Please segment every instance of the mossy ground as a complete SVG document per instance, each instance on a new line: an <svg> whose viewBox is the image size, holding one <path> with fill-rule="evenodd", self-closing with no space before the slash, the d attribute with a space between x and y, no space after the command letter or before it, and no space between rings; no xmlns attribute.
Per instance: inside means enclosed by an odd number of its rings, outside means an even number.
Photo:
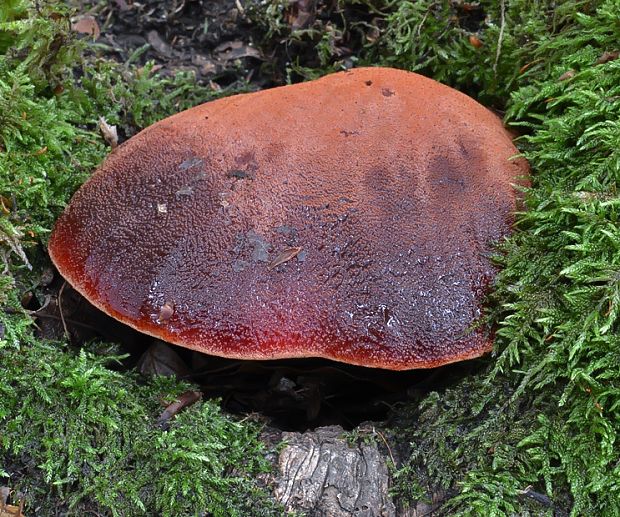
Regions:
<svg viewBox="0 0 620 517"><path fill-rule="evenodd" d="M620 309L620 241L618 184L620 169L620 8L618 1L529 0L466 2L433 0L380 2L343 0L332 6L319 2L316 14L304 28L292 32L289 2L243 2L272 60L263 64L263 72L297 80L353 65L381 64L419 71L454 86L505 114L507 122L523 133L518 144L532 166L532 182L514 236L498 246L497 260L503 267L490 303L489 319L498 328L495 353L481 373L443 392L430 394L419 406L404 409L392 432L411 446L409 462L395 475L401 497L447 488L451 495L443 506L444 514L517 515L620 515L620 344L618 324ZM221 414L212 402L202 402L181 415L166 432L154 426L159 398L171 399L185 387L162 379L149 382L111 368L111 360L35 339L30 318L19 309L20 293L37 288L45 260L44 243L54 220L76 188L107 152L95 128L100 115L129 134L163 116L214 97L213 90L193 84L191 75L165 80L146 69L116 64L96 57L83 61L83 43L75 42L62 7L12 0L0 6L0 241L5 269L0 279L1 326L0 441L2 482L29 492L30 503L40 514L53 513L54 506L122 514L195 514L205 510L217 515L243 514L276 513L252 479L264 466L256 428Z"/></svg>

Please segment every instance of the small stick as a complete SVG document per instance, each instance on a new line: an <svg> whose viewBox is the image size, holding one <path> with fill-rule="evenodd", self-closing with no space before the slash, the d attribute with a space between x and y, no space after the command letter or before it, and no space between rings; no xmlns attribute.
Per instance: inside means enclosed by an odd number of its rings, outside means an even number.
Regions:
<svg viewBox="0 0 620 517"><path fill-rule="evenodd" d="M373 431L380 436L380 437L383 441L387 449L394 468L396 468L396 463L390 447L384 435L378 430L373 426Z"/></svg>
<svg viewBox="0 0 620 517"><path fill-rule="evenodd" d="M501 19L500 24L500 32L498 38L497 50L495 60L493 68L494 73L496 73L501 51L502 42L504 34L505 24L505 0L501 0L501 6L500 15Z"/></svg>
<svg viewBox="0 0 620 517"><path fill-rule="evenodd" d="M60 317L62 323L66 338L71 342L71 338L67 327L63 312L62 303L62 297L66 284L67 284L65 280L59 291L58 296L58 305Z"/></svg>

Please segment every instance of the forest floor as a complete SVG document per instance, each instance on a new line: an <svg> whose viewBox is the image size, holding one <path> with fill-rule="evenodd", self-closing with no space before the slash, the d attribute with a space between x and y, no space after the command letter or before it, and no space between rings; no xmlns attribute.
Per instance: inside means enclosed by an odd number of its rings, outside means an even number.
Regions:
<svg viewBox="0 0 620 517"><path fill-rule="evenodd" d="M619 27L615 2L363 1L67 0L63 3L12 0L0 7L0 242L4 271L0 277L0 478L12 503L26 502L25 515L283 515L283 497L276 500L282 439L303 449L318 444L336 455L356 450L363 461L381 461L390 485L385 511L414 516L431 509L438 515L620 515L620 343L617 319L620 309L620 236L616 185L620 175L620 90ZM495 353L483 359L427 372L380 372L321 361L251 362L216 359L151 341L102 315L70 289L54 270L44 249L51 227L73 193L110 150L100 130L100 116L117 128L120 142L167 115L225 95L282 85L361 65L385 65L421 72L467 93L506 118L532 168L532 182L513 237L498 248L497 263L502 269L489 302L489 321L497 330ZM313 515L322 510L301 505L296 510ZM301 433L334 425L311 435Z"/></svg>

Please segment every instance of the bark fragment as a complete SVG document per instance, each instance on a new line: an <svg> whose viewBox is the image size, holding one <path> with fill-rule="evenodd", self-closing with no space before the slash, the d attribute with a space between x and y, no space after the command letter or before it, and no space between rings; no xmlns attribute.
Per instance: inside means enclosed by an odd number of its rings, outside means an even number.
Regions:
<svg viewBox="0 0 620 517"><path fill-rule="evenodd" d="M284 432L281 438L288 444L279 454L279 471L275 491L276 498L290 511L302 512L306 515L317 517L396 517L395 507L389 495L389 478L387 465L384 456L373 442L350 445L347 441L341 426L330 426L303 433Z"/></svg>

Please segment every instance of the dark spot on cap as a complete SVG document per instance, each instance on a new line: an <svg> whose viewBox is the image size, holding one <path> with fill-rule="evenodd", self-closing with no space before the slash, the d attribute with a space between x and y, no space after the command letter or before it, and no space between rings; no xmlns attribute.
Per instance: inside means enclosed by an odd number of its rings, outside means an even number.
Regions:
<svg viewBox="0 0 620 517"><path fill-rule="evenodd" d="M244 170L238 169L233 169L228 172L228 177L238 179L253 179L253 176L248 172Z"/></svg>

